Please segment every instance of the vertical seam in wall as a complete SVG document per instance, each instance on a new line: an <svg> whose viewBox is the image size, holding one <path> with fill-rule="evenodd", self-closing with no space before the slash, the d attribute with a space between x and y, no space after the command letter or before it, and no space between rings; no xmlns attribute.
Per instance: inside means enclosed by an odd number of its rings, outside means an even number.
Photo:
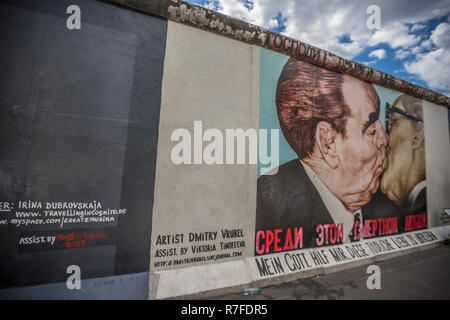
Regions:
<svg viewBox="0 0 450 320"><path fill-rule="evenodd" d="M256 220L256 207L257 185L258 167L259 137L259 80L260 75L259 71L259 67L260 48L253 45L251 45L251 71L252 73L250 78L251 82L251 99L250 116L257 132L257 144L256 148L257 152L257 161L255 165L249 164L250 168L248 172L249 176L248 182L251 190L251 194L249 194L248 207L248 213L252 219L249 228L251 235L247 253L248 253L247 257L253 257L253 252L255 235L254 235Z"/></svg>
<svg viewBox="0 0 450 320"><path fill-rule="evenodd" d="M152 219L152 230L150 230L150 249L149 256L150 254L150 259L149 274L154 270L151 259L152 255L152 244L153 228L155 225L154 220L158 213L156 209L157 209L158 197L159 190L160 172L161 171L157 169L161 167L161 154L160 150L162 135L162 131L164 120L165 120L163 107L165 103L164 104L165 90L166 90L165 86L167 75L166 71L167 63L167 54L170 40L169 31L171 28L172 22L167 19L166 38L165 48L162 71L163 72L161 82L160 112L159 119L158 135L156 161L155 169L153 202ZM148 287L151 288L151 283Z"/></svg>

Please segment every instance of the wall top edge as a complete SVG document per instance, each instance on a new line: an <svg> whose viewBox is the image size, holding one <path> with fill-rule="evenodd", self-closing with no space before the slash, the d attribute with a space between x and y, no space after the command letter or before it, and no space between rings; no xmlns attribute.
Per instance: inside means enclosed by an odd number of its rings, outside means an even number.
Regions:
<svg viewBox="0 0 450 320"><path fill-rule="evenodd" d="M180 23L195 27L240 41L278 52L313 64L321 67L342 73L348 74L357 78L408 94L417 98L429 101L436 104L450 108L450 97L441 94L359 63L341 57L337 55L295 39L276 33L266 29L197 5L180 0L99 0L116 4L142 12L155 15Z"/></svg>

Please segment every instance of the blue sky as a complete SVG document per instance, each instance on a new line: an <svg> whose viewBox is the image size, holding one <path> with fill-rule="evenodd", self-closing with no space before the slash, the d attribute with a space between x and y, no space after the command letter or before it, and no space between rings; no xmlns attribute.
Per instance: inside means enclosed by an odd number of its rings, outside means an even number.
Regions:
<svg viewBox="0 0 450 320"><path fill-rule="evenodd" d="M364 0L317 0L313 1L305 0L190 0L188 1L229 15L306 42L344 57L365 64L382 71L450 96L450 0L380 0L376 1ZM380 28L370 30L367 26L367 21L374 11L368 11L368 6L376 3L380 10Z"/></svg>

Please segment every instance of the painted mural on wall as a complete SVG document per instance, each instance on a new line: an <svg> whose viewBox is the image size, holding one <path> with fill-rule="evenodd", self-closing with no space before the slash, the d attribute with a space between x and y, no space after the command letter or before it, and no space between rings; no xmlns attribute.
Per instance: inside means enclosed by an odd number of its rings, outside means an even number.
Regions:
<svg viewBox="0 0 450 320"><path fill-rule="evenodd" d="M283 137L280 143L280 165L258 178L257 191L255 250L257 255L300 249L355 242L359 240L396 234L426 228L426 207L425 152L423 128L422 101L334 71L324 69L302 61L262 49L261 54L261 84L260 127L280 129Z"/></svg>

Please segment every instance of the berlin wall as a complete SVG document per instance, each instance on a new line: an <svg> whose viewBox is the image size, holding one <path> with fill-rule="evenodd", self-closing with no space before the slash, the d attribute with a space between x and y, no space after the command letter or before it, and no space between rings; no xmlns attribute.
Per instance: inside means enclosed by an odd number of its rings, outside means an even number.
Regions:
<svg viewBox="0 0 450 320"><path fill-rule="evenodd" d="M1 148L0 165L0 299L159 299L228 292L251 286L262 286L334 271L387 258L436 245L450 234L450 194L450 114L450 98L296 40L182 1L110 0L0 1L0 33L6 44L0 53L1 78L0 113ZM81 11L81 28L69 29L67 8L75 4ZM80 282L72 281L77 274Z"/></svg>

